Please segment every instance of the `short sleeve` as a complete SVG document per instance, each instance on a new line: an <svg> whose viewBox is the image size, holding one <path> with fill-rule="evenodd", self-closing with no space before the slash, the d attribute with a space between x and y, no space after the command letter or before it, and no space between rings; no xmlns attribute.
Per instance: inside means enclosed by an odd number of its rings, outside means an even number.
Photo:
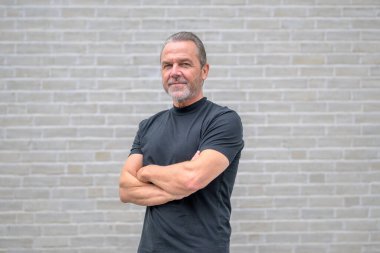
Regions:
<svg viewBox="0 0 380 253"><path fill-rule="evenodd" d="M244 145L243 136L243 129L240 117L237 113L231 110L227 111L219 114L211 120L211 121L205 128L203 132L201 137L201 141L199 150L213 149L225 155L228 159L230 163L234 160L236 156L242 149Z"/></svg>
<svg viewBox="0 0 380 253"><path fill-rule="evenodd" d="M141 122L140 122L138 130L135 137L130 151L130 155L133 154L143 154L142 149L141 143L141 139L143 128L145 121L145 120Z"/></svg>

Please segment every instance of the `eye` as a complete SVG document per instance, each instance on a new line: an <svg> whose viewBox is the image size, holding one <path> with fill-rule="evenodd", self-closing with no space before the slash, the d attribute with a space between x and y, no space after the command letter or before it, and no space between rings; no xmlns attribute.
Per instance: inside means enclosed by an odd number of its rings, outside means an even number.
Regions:
<svg viewBox="0 0 380 253"><path fill-rule="evenodd" d="M170 64L163 64L162 67L162 69L168 69L172 67L172 65Z"/></svg>

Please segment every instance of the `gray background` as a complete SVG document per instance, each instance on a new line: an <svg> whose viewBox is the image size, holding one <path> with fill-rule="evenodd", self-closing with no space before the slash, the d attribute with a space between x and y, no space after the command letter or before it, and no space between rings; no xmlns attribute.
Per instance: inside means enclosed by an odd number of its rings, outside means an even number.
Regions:
<svg viewBox="0 0 380 253"><path fill-rule="evenodd" d="M211 67L209 79L205 83L206 95L209 99L237 110L242 117L246 142L232 200L233 205L232 224L233 229L231 253L373 253L380 251L380 0L161 0L157 1L87 0L1 0L0 5L0 111L1 115L0 148L0 253L40 252L65 253L136 252L145 208L121 204L118 199L118 175L126 158L139 121L160 110L171 107L170 100L162 90L159 69L159 53L162 41L170 34L182 30L197 32L206 45Z"/></svg>

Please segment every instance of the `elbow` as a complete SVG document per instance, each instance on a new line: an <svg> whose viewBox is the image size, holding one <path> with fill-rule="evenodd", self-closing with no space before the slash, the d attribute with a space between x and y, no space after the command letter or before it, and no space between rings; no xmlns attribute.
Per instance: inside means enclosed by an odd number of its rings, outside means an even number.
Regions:
<svg viewBox="0 0 380 253"><path fill-rule="evenodd" d="M128 203L127 199L125 195L122 191L122 189L119 189L119 198L122 203Z"/></svg>
<svg viewBox="0 0 380 253"><path fill-rule="evenodd" d="M190 167L186 167L186 172L188 173L184 173L181 175L182 179L181 185L183 189L187 196L203 188L207 185L204 181L199 173L195 172L197 171L191 168L193 167L188 166ZM186 164L184 165L190 165L188 164L190 163Z"/></svg>
<svg viewBox="0 0 380 253"><path fill-rule="evenodd" d="M198 178L194 176L193 176L189 178L188 178L184 184L184 191L189 195L205 187L206 185Z"/></svg>
<svg viewBox="0 0 380 253"><path fill-rule="evenodd" d="M127 192L125 188L120 187L119 190L119 198L122 203L130 203L130 200L129 200Z"/></svg>

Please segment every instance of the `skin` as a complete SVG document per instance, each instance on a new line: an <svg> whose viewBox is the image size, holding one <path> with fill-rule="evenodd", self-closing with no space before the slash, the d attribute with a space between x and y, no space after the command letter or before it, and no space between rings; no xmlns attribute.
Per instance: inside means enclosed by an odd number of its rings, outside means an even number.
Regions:
<svg viewBox="0 0 380 253"><path fill-rule="evenodd" d="M184 107L190 105L203 98L203 83L206 79L209 71L209 65L207 64L201 66L198 56L198 51L195 44L190 41L183 41L179 42L172 42L167 44L163 50L161 56L161 71L163 87L166 92L172 97L174 106L179 107Z"/></svg>
<svg viewBox="0 0 380 253"><path fill-rule="evenodd" d="M129 156L125 163L120 176L119 187L119 193L121 201L127 203L132 203L144 206L151 206L163 204L171 201L181 199L205 187L228 167L229 163L228 159L220 152L211 149L207 149L200 152L196 152L191 160L166 166L151 165L143 166L143 155L139 154L133 154ZM198 51L195 44L190 41L180 41L178 42L171 42L166 45L161 54L161 71L163 88L172 98L174 107L184 107L192 104L203 98L203 83L206 79L208 74L209 68L208 64L201 66L198 55Z"/></svg>

